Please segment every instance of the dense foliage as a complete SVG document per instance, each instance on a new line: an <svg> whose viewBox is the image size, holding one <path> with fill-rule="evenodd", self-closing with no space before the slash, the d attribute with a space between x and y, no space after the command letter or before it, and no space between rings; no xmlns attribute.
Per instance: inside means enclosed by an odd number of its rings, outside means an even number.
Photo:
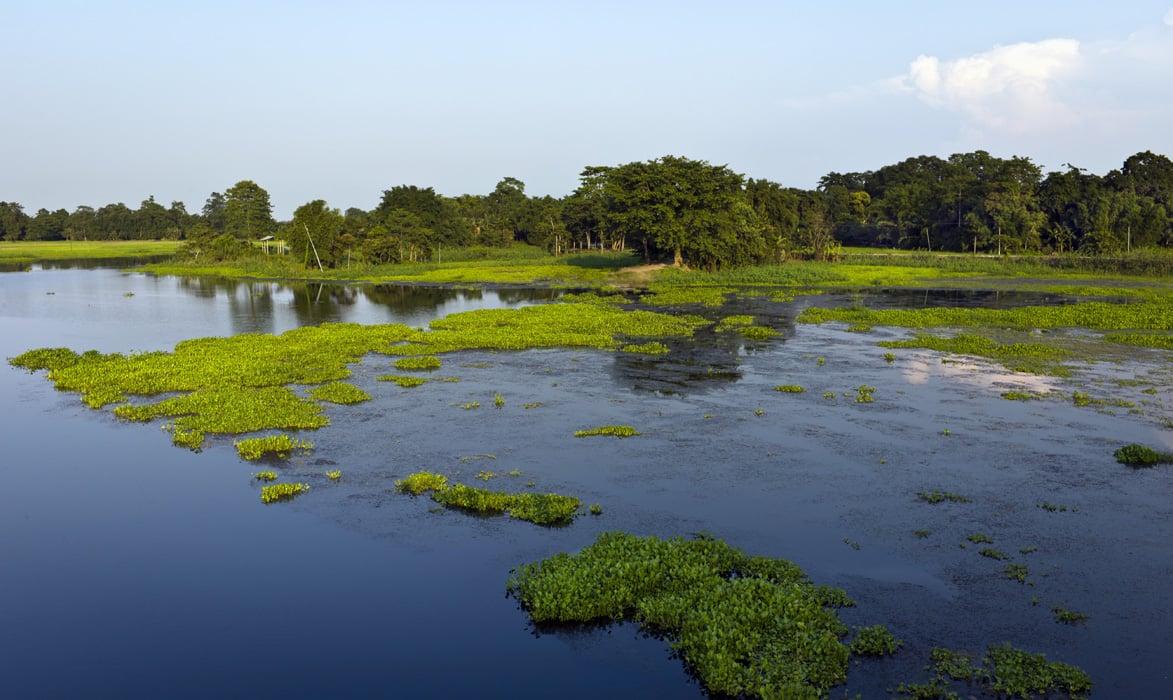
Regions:
<svg viewBox="0 0 1173 700"><path fill-rule="evenodd" d="M577 554L561 554L516 568L508 586L535 622L585 622L632 618L672 640L673 648L713 694L734 696L816 698L845 680L849 651L839 640L848 631L828 604L847 602L842 592L815 586L795 564L784 560L750 556L718 540L704 538L695 540L644 538L620 532L608 532Z"/></svg>
<svg viewBox="0 0 1173 700"><path fill-rule="evenodd" d="M291 222L274 222L268 192L254 181L242 180L223 192L212 192L199 213L189 213L181 201L166 207L149 197L135 210L121 203L26 213L18 202L0 202L0 240L185 240L187 257L207 263L261 253L254 243L272 234L285 243L294 258L309 268L346 268L353 264L416 263L456 258L465 247L494 248L522 242L558 254L575 249L637 250L647 260L667 260L709 270L792 258L837 258L843 245L995 254L1041 252L1117 255L1134 249L1173 246L1173 160L1146 150L1127 157L1120 168L1101 176L1068 164L1066 170L1047 173L1025 157L1000 158L980 150L943 157L921 155L867 172L827 173L813 191L784 186L768 180L748 178L723 166L671 155L648 161L583 168L577 189L562 198L526 195L523 181L505 176L489 194L441 195L429 188L401 184L386 190L373 209L333 209L322 199L297 207Z"/></svg>

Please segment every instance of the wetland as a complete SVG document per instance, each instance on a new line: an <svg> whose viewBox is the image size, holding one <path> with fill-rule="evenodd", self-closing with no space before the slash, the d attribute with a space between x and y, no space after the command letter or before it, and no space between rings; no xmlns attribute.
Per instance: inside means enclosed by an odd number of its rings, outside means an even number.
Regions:
<svg viewBox="0 0 1173 700"><path fill-rule="evenodd" d="M647 294L558 290L533 286L466 287L245 280L33 265L31 271L0 274L3 355L18 362L2 373L7 450L0 501L5 677L18 696L249 695L296 697L393 692L414 697L516 695L519 688L567 697L699 697L710 691L766 693L756 682L836 697L897 697L938 682L973 695L1020 692L997 669L1033 668L1060 692L1097 697L1158 697L1169 682L1173 613L1168 597L1173 466L1136 469L1115 456L1173 452L1173 360L1168 299L1121 292L1130 303L1037 283L1008 289L851 287L756 289L718 279L701 288L652 285ZM593 561L610 546L633 592L631 599L559 616L537 573L565 553ZM774 600L783 584L796 587L777 601L808 635L756 624L752 601ZM553 592L585 607L595 574L571 567ZM765 666L727 663L713 643L744 659L768 647ZM817 663L787 669L796 647Z"/></svg>

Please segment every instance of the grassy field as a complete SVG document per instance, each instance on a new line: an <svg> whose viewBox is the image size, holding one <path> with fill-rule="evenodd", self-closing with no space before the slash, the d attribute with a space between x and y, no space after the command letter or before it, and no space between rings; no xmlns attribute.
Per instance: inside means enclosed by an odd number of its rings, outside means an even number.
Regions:
<svg viewBox="0 0 1173 700"><path fill-rule="evenodd" d="M22 241L12 242L0 242L0 261L8 263L30 263L43 260L64 260L149 257L174 254L182 243L178 241L37 241L30 242Z"/></svg>

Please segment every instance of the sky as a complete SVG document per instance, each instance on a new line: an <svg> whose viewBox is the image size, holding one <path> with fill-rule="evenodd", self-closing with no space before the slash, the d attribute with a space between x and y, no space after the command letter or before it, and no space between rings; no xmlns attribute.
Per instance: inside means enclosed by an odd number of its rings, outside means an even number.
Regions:
<svg viewBox="0 0 1173 700"><path fill-rule="evenodd" d="M986 150L997 157L1026 156L1049 172L1073 165L1103 175L1140 150L1173 156L1173 0L1030 0L854 2L709 1L467 2L176 0L169 2L0 0L0 201L19 202L27 212L122 202L135 209L150 195L166 206L177 199L197 213L211 193L250 179L267 189L279 220L306 202L323 198L331 207L372 209L393 185L432 187L441 195L488 194L504 176L520 179L530 195L564 196L576 189L581 169L675 155L726 166L749 177L810 189L827 173L873 170L915 156Z"/></svg>

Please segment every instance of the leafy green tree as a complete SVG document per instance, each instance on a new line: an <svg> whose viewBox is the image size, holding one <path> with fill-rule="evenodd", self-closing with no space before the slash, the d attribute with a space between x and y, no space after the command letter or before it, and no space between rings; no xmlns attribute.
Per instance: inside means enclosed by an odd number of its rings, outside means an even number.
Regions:
<svg viewBox="0 0 1173 700"><path fill-rule="evenodd" d="M15 202L0 202L0 240L16 241L25 238L25 229L30 218L24 213L22 206Z"/></svg>
<svg viewBox="0 0 1173 700"><path fill-rule="evenodd" d="M499 245L507 245L516 240L524 240L524 232L526 219L529 214L529 201L525 194L523 182L513 177L504 177L496 186L493 192L486 197L486 212L487 226L491 238L496 238L495 243Z"/></svg>
<svg viewBox="0 0 1173 700"><path fill-rule="evenodd" d="M275 229L275 222L272 217L272 209L268 192L254 182L245 180L237 183L225 192L224 219L226 232L241 240L255 240L271 234Z"/></svg>
<svg viewBox="0 0 1173 700"><path fill-rule="evenodd" d="M73 240L89 240L96 214L92 207L85 205L81 205L76 208L74 212L70 214L67 220L65 232L66 238Z"/></svg>
<svg viewBox="0 0 1173 700"><path fill-rule="evenodd" d="M220 232L224 232L226 227L226 217L225 215L227 202L223 194L216 192L212 192L205 202L202 211L202 215L206 224L214 231Z"/></svg>
<svg viewBox="0 0 1173 700"><path fill-rule="evenodd" d="M282 234L290 248L291 254L302 258L308 267L335 267L340 261L344 262L347 250L340 238L345 232L345 220L339 210L329 208L325 200L314 200L299 207L295 210L293 218L283 229Z"/></svg>
<svg viewBox="0 0 1173 700"><path fill-rule="evenodd" d="M653 251L672 255L674 265L682 265L687 257L690 264L709 269L757 261L767 258L770 248L764 235L765 227L745 196L742 177L725 166L712 166L707 162L666 155L656 160L621 165L606 171L606 218L617 233L642 244L647 255Z"/></svg>
<svg viewBox="0 0 1173 700"><path fill-rule="evenodd" d="M68 218L68 212L62 209L52 212L42 207L28 222L25 235L26 240L51 241L60 240L64 238L66 222Z"/></svg>

